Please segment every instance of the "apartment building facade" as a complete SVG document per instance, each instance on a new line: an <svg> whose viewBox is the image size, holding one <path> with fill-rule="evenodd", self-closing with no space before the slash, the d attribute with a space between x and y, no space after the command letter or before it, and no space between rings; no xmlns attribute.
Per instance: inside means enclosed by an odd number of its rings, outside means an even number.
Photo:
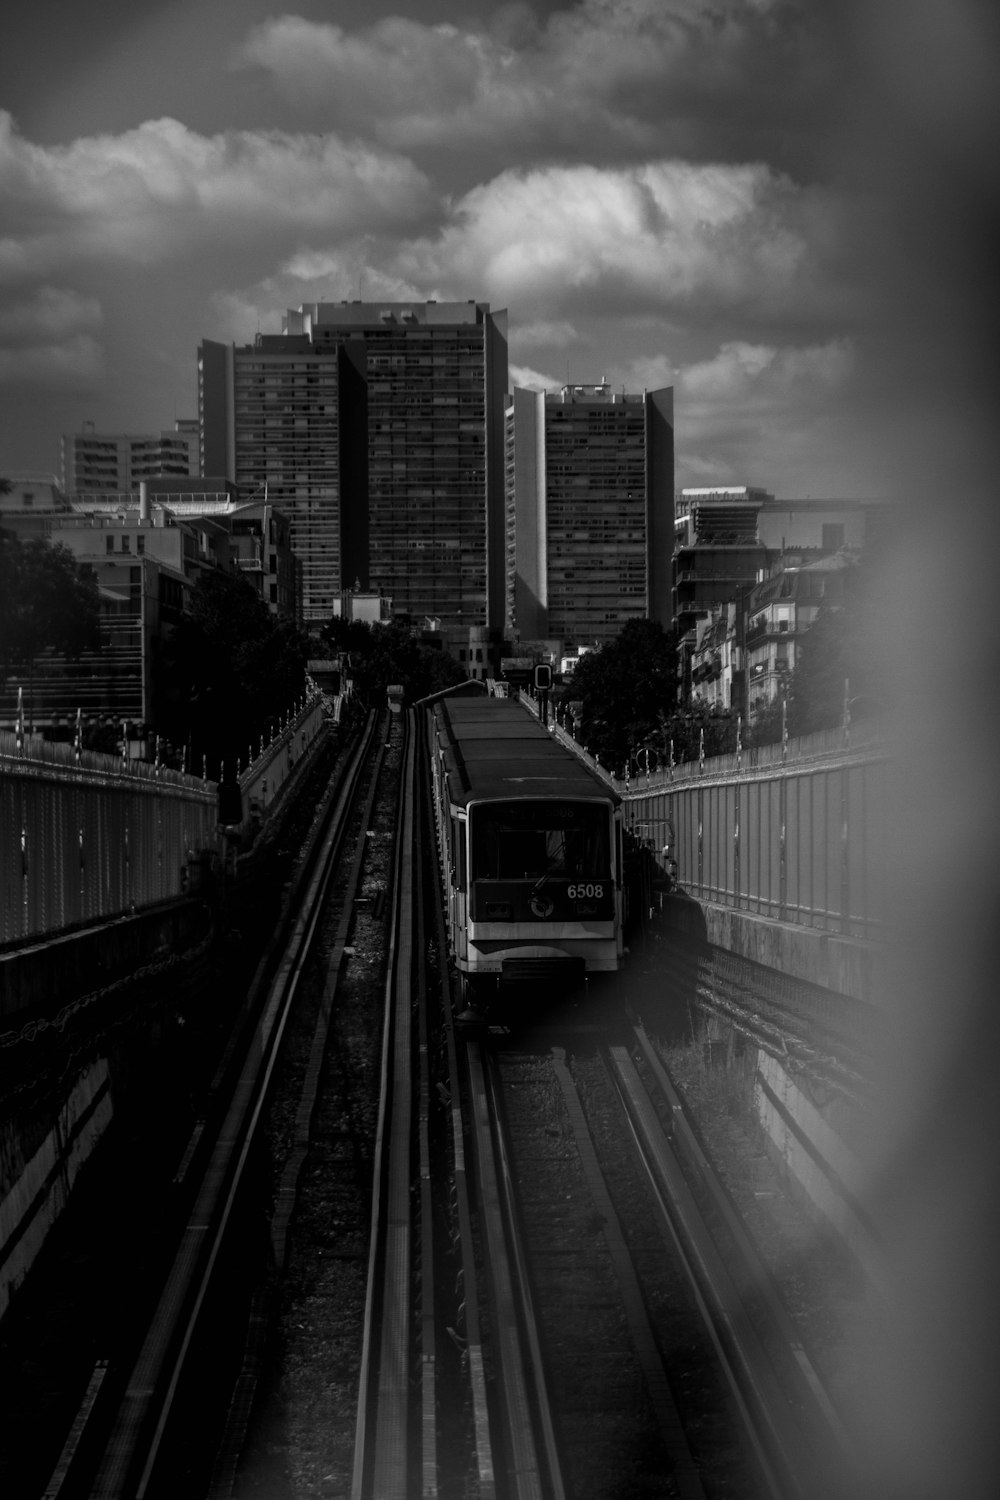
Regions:
<svg viewBox="0 0 1000 1500"><path fill-rule="evenodd" d="M558 393L514 389L505 410L505 624L519 639L556 639L571 647L599 645L614 638L630 618L651 618L666 625L670 622L674 460L672 388L632 394L599 384L565 386Z"/></svg>
<svg viewBox="0 0 1000 1500"><path fill-rule="evenodd" d="M507 378L506 314L474 301L459 303L311 303L285 313L281 335L261 335L245 348L203 342L199 354L199 411L202 465L207 471L231 474L243 494L259 488L288 516L302 572L302 613L306 624L328 621L342 589L355 583L393 598L396 612L439 619L444 632L465 634L471 626L500 624L503 601L503 401Z"/></svg>
<svg viewBox="0 0 1000 1500"><path fill-rule="evenodd" d="M164 477L180 477L198 473L198 424L196 419L178 419L172 429L149 433L118 433L98 432L92 422L85 422L80 433L61 435L62 488L67 493L121 493L137 490L140 481Z"/></svg>

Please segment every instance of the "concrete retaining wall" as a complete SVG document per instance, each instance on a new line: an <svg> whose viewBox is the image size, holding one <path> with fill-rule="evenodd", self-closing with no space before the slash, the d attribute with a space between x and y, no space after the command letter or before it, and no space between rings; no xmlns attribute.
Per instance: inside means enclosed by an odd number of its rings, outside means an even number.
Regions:
<svg viewBox="0 0 1000 1500"><path fill-rule="evenodd" d="M871 1280L882 1283L882 1260L863 1208L864 1184L862 1165L776 1057L760 1051L754 1089L756 1110L768 1138L770 1153L821 1222L845 1243Z"/></svg>
<svg viewBox="0 0 1000 1500"><path fill-rule="evenodd" d="M78 996L104 986L170 953L179 953L195 946L210 931L210 913L200 900L183 899L80 930L61 933L42 942L0 954L0 1025L23 1025L34 1017L50 1017L54 1006L64 1006Z"/></svg>
<svg viewBox="0 0 1000 1500"><path fill-rule="evenodd" d="M0 1319L5 1313L12 1295L22 1283L50 1231L66 1205L78 1174L111 1122L113 1110L107 1062L99 1058L80 1077L59 1110L52 1128L31 1156L0 1203ZM3 1127L2 1151L6 1159L19 1154L19 1126L9 1121Z"/></svg>
<svg viewBox="0 0 1000 1500"><path fill-rule="evenodd" d="M872 943L785 923L708 902L699 902L705 921L705 936L709 942L779 972L868 1003L877 1004L882 988L882 951Z"/></svg>

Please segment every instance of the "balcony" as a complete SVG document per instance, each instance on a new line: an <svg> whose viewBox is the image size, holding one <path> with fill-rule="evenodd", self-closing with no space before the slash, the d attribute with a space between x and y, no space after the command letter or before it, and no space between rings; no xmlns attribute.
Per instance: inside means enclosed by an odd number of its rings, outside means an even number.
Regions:
<svg viewBox="0 0 1000 1500"><path fill-rule="evenodd" d="M786 638L795 634L794 628L791 622L784 620L775 621L768 618L766 614L747 626L746 637L746 647L750 648L768 638Z"/></svg>

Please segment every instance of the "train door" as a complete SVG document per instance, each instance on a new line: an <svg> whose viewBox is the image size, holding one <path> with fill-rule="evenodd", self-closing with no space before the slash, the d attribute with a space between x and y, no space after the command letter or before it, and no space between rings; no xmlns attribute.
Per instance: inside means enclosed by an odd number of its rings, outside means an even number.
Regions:
<svg viewBox="0 0 1000 1500"><path fill-rule="evenodd" d="M450 914L452 939L456 960L462 962L467 959L468 945L468 861L467 848L468 818L452 816L451 837L452 866L450 874Z"/></svg>
<svg viewBox="0 0 1000 1500"><path fill-rule="evenodd" d="M626 903L622 813L620 807L612 810L613 830L614 869L613 874L615 894L615 931L617 956L620 962L624 952L624 925L626 913Z"/></svg>

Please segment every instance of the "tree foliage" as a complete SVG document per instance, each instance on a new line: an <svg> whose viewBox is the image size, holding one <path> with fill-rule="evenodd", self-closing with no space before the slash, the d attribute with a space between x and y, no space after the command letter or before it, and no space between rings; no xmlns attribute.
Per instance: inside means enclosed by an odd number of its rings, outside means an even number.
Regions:
<svg viewBox="0 0 1000 1500"><path fill-rule="evenodd" d="M384 703L387 687L391 684L402 684L405 701L411 702L464 681L467 674L447 651L422 645L413 635L411 625L403 618L381 625L334 619L322 631L324 640L335 650L349 654L354 693L364 706L374 706Z"/></svg>
<svg viewBox="0 0 1000 1500"><path fill-rule="evenodd" d="M204 754L213 763L242 756L261 738L269 738L271 729L305 692L305 667L310 654L309 638L295 624L272 615L249 583L238 576L215 571L203 574L192 594L190 611L182 617L165 649L161 682L160 718L173 741L189 746L195 762Z"/></svg>
<svg viewBox="0 0 1000 1500"><path fill-rule="evenodd" d="M676 763L698 759L703 751L705 758L735 752L739 716L734 710L698 701L661 715L656 734L649 741L656 750L660 766L666 765L672 752Z"/></svg>
<svg viewBox="0 0 1000 1500"><path fill-rule="evenodd" d="M81 569L70 550L35 538L24 542L10 532L0 530L0 668L6 675L13 667L30 667L40 653L48 649L76 659L83 651L99 649L99 594L92 574Z"/></svg>
<svg viewBox="0 0 1000 1500"><path fill-rule="evenodd" d="M843 721L846 689L851 700L851 716L858 719L871 713L876 705L876 688L870 664L872 627L867 611L867 573L863 561L846 567L841 576L842 592L821 607L813 624L800 637L795 668L787 681L787 733L797 737L840 725ZM754 732L757 743L763 743L765 733L776 739L780 737L780 703L775 703L754 720Z"/></svg>
<svg viewBox="0 0 1000 1500"><path fill-rule="evenodd" d="M630 757L657 732L662 716L673 711L676 701L676 641L657 621L631 620L614 640L580 658L564 691L563 698L582 702L582 722L579 733L586 747L608 767L623 768Z"/></svg>

